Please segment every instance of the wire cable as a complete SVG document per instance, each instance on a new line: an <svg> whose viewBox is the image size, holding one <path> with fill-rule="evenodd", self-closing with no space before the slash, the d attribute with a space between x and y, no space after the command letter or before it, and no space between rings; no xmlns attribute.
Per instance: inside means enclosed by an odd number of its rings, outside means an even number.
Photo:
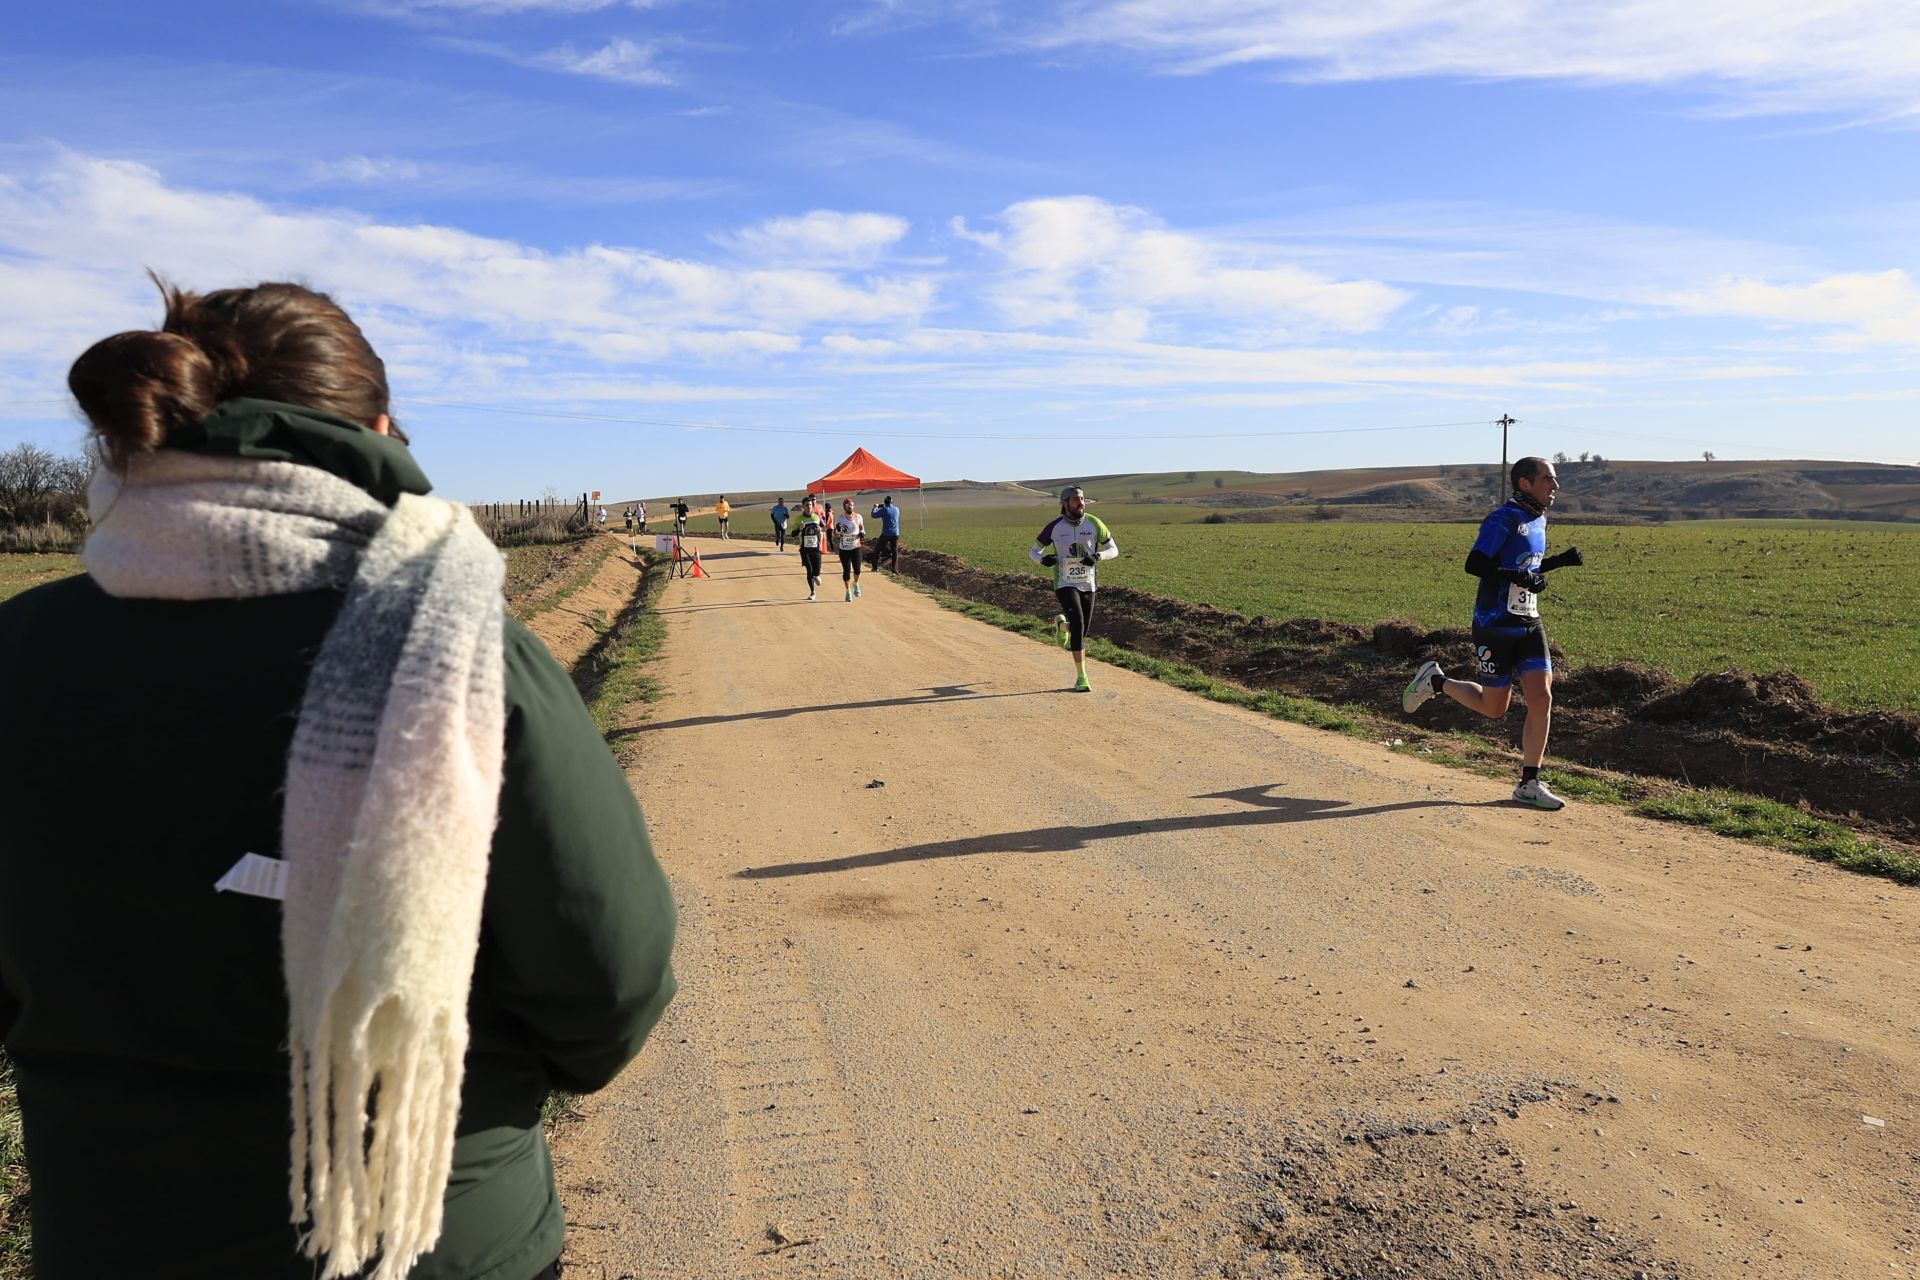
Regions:
<svg viewBox="0 0 1920 1280"><path fill-rule="evenodd" d="M864 438L1005 441L1057 441L1061 433L986 433L889 431L854 428L783 427L755 424L676 420L512 407L404 396L400 403L559 420L572 420L695 430ZM1231 439L1354 434L1483 426L1482 420L1460 422L1409 424L1374 427L1337 427L1247 432L1112 434L1073 432L1073 439L1115 442L1138 441Z"/></svg>

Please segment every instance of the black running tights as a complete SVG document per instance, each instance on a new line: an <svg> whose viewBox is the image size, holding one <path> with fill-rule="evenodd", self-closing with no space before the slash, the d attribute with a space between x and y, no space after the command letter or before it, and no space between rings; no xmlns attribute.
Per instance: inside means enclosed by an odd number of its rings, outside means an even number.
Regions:
<svg viewBox="0 0 1920 1280"><path fill-rule="evenodd" d="M1067 586L1057 588L1055 593L1068 624L1069 632L1069 648L1076 652L1084 650L1086 637L1091 623L1094 606L1094 592L1081 590L1075 587Z"/></svg>

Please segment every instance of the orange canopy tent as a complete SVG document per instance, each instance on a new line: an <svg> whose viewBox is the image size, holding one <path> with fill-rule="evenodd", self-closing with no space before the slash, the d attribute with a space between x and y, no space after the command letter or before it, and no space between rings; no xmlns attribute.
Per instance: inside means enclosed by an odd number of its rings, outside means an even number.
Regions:
<svg viewBox="0 0 1920 1280"><path fill-rule="evenodd" d="M827 475L807 485L807 493L839 493L886 489L920 489L920 479L893 468L862 447L857 449Z"/></svg>

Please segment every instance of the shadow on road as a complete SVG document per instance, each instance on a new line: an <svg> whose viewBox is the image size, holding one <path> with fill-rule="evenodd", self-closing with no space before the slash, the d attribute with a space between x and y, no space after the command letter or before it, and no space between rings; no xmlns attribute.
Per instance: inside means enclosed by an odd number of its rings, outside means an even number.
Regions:
<svg viewBox="0 0 1920 1280"><path fill-rule="evenodd" d="M782 607L809 604L805 598L776 600L758 599L742 602L720 603L684 606L671 609L655 610L661 616L683 614L723 609L737 609L755 607Z"/></svg>
<svg viewBox="0 0 1920 1280"><path fill-rule="evenodd" d="M1248 805L1253 809L1211 814L1116 822L1089 826L1061 826L941 841L837 858L748 869L735 874L740 879L771 879L863 869L905 862L989 854L1068 852L1083 849L1098 841L1138 836L1358 817L1416 809L1485 807L1479 803L1448 800L1425 800L1349 808L1346 801L1273 796L1270 785L1203 794L1193 799L1222 799Z"/></svg>
<svg viewBox="0 0 1920 1280"><path fill-rule="evenodd" d="M637 725L608 735L610 741L658 730L758 720L771 720L818 712L861 710L890 707L930 705L940 703L1055 694L1053 689L1023 690L1004 693L981 693L963 684L932 687L918 695L857 702L779 708L727 715L713 715ZM716 605L707 607L717 608L738 606Z"/></svg>

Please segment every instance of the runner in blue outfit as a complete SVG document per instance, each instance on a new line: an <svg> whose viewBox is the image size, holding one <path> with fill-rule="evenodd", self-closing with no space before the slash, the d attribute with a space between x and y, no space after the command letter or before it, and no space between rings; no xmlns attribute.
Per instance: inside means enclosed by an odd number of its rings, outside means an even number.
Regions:
<svg viewBox="0 0 1920 1280"><path fill-rule="evenodd" d="M1403 693L1403 709L1410 713L1439 693L1488 718L1501 718L1509 708L1514 680L1518 678L1527 709L1522 739L1524 768L1512 799L1539 809L1558 810L1566 804L1538 777L1550 730L1552 703L1552 666L1547 638L1539 615L1539 600L1551 571L1585 563L1578 547L1546 557L1546 514L1560 485L1553 465L1542 457L1526 457L1513 464L1511 475L1514 496L1486 517L1466 562L1465 571L1481 580L1474 608L1472 633L1481 683L1449 679L1436 661L1425 661Z"/></svg>
<svg viewBox="0 0 1920 1280"><path fill-rule="evenodd" d="M901 520L900 508L894 505L891 495L887 495L882 502L873 507L871 513L872 518L881 521L880 535L873 558L874 568L878 568L882 559L888 559L890 571L898 573L898 566Z"/></svg>
<svg viewBox="0 0 1920 1280"><path fill-rule="evenodd" d="M785 505L783 497L777 497L775 503L769 512L773 526L776 551L784 551L787 533L787 526L790 514L789 508Z"/></svg>

